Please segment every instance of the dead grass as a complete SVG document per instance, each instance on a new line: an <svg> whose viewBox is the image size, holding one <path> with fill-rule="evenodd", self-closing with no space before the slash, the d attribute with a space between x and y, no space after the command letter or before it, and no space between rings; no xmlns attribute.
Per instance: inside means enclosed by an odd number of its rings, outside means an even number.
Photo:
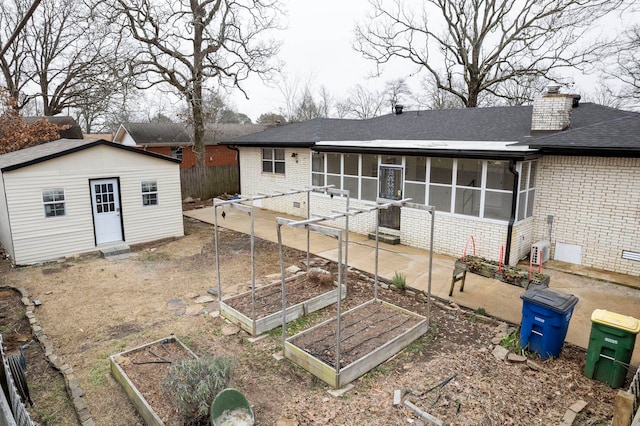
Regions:
<svg viewBox="0 0 640 426"><path fill-rule="evenodd" d="M240 388L254 405L258 424L272 425L280 415L296 418L300 424L368 424L373 425L406 424L409 416L405 411L390 406L394 389L422 390L457 372L457 378L449 384L438 402L418 401L418 405L439 416L449 424L558 424L568 405L581 398L590 403L577 424L585 424L600 419L610 419L614 391L581 375L581 359L585 353L567 348L559 359L545 362L543 371L535 372L495 361L489 349L494 327L468 321L465 316L434 309L430 333L405 351L356 382L355 390L338 399L327 399L327 386L292 362L276 362L271 355L280 349L281 342L275 333L251 346L242 333L226 337L220 332L224 322L206 315L189 316L188 309L196 305L194 298L217 286L214 259L213 231L210 226L187 220L185 238L142 248L137 257L113 262L90 256L57 264L15 269L8 272L4 278L9 284L26 288L32 297L43 301L36 313L41 325L54 342L55 352L73 367L97 425L143 425L142 421L109 371L108 356L162 338L174 333L198 355L225 355L235 357L236 369L231 385ZM223 294L232 295L249 289L249 236L223 231L220 235ZM257 240L256 277L280 272L278 252L272 243ZM350 289L345 308L361 303L372 296L369 282ZM399 303L406 303L395 291L381 291L382 296ZM301 253L286 249L287 264L296 264ZM318 315L316 322L335 315L335 307L330 307ZM424 313L424 304L407 302L406 308ZM182 298L186 308L174 308L169 301ZM200 306L209 311L218 309L215 302Z"/></svg>

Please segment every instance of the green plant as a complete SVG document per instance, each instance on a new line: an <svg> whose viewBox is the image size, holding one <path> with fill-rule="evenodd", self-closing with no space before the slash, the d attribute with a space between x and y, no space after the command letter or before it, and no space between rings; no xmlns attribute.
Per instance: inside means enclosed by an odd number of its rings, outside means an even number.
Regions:
<svg viewBox="0 0 640 426"><path fill-rule="evenodd" d="M227 386L233 370L233 361L226 357L204 357L197 359L187 359L173 364L166 377L163 384L165 388L173 397L176 408L183 418L193 424L199 424L208 416L211 403L217 394Z"/></svg>
<svg viewBox="0 0 640 426"><path fill-rule="evenodd" d="M500 344L504 347L510 351L521 355L525 355L526 351L520 345L520 340L518 332L513 332L502 337Z"/></svg>
<svg viewBox="0 0 640 426"><path fill-rule="evenodd" d="M479 307L481 308L477 308L474 312L475 314L485 316L487 315L485 308Z"/></svg>
<svg viewBox="0 0 640 426"><path fill-rule="evenodd" d="M403 273L395 272L393 277L392 280L392 285L401 290L404 290L406 287L406 277Z"/></svg>

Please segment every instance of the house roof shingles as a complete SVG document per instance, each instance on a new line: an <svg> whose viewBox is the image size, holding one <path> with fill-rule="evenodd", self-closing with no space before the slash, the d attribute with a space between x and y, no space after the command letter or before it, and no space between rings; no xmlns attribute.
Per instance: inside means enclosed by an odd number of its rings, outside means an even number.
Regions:
<svg viewBox="0 0 640 426"><path fill-rule="evenodd" d="M532 106L523 106L434 110L405 112L399 115L391 114L366 120L314 119L308 121L283 125L260 132L226 140L221 143L242 146L303 146L310 147L319 142L344 141L366 141L383 140L395 143L399 149L409 141L463 141L476 142L480 145L484 142L512 142L522 146L560 150L570 148L622 150L640 152L640 114L606 107L591 103L584 103L572 110L571 127L566 131L540 136L531 136L531 122Z"/></svg>
<svg viewBox="0 0 640 426"><path fill-rule="evenodd" d="M176 145L191 144L191 135L188 128L184 125L180 123L123 123L122 125L135 141L137 145ZM218 123L220 124L208 125L205 131L204 140L206 144L215 144L224 139L228 139L264 130L267 126L258 124Z"/></svg>

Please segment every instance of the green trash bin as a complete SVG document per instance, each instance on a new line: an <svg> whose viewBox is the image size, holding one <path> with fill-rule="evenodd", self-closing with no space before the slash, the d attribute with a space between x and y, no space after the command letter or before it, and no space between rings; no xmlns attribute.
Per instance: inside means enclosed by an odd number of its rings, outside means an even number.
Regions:
<svg viewBox="0 0 640 426"><path fill-rule="evenodd" d="M632 317L619 314L600 309L595 309L591 316L592 326L589 342L585 371L585 376L605 383L614 388L619 388L623 386L626 378L627 366L630 362L634 348L637 333L640 332L640 320Z"/></svg>

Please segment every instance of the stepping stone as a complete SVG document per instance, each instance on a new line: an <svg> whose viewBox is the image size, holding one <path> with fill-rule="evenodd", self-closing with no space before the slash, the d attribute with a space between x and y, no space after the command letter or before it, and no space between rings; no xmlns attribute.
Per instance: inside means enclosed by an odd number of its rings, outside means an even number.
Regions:
<svg viewBox="0 0 640 426"><path fill-rule="evenodd" d="M240 332L240 328L234 325L226 325L222 328L221 332L223 336L229 336L237 334Z"/></svg>
<svg viewBox="0 0 640 426"><path fill-rule="evenodd" d="M216 288L211 288L207 290L207 293L211 295L218 296L219 294L218 289Z"/></svg>
<svg viewBox="0 0 640 426"><path fill-rule="evenodd" d="M174 310L186 307L186 303L181 299L170 299L168 302L168 307L170 310Z"/></svg>
<svg viewBox="0 0 640 426"><path fill-rule="evenodd" d="M215 300L213 297L209 296L201 296L195 299L195 303L202 304L214 302Z"/></svg>
<svg viewBox="0 0 640 426"><path fill-rule="evenodd" d="M285 269L286 271L287 272L291 274L295 274L302 270L302 269L295 265L291 265Z"/></svg>
<svg viewBox="0 0 640 426"><path fill-rule="evenodd" d="M498 345L497 347L496 345L492 353L493 355L497 360L504 361L509 353L507 349L503 347Z"/></svg>
<svg viewBox="0 0 640 426"><path fill-rule="evenodd" d="M202 307L198 305L191 305L187 307L185 313L190 316L195 316L199 315L202 311Z"/></svg>
<svg viewBox="0 0 640 426"><path fill-rule="evenodd" d="M507 360L511 362L526 362L527 360L528 359L524 356L513 353L510 352L507 356Z"/></svg>

